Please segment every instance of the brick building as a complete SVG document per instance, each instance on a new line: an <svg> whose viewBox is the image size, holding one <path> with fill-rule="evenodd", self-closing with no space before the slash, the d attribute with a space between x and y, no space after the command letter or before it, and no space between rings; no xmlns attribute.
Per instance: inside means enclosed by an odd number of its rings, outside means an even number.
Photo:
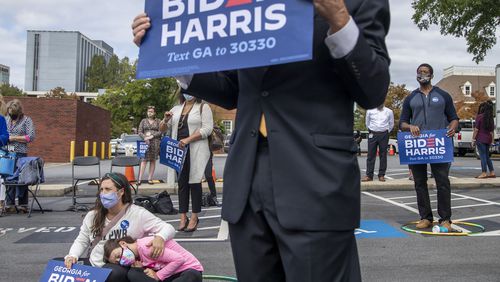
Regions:
<svg viewBox="0 0 500 282"><path fill-rule="evenodd" d="M444 69L443 78L435 85L450 93L455 103L458 102L463 101L467 104L471 104L475 103L475 100L471 94L477 91L486 94L490 99L495 100L495 68L491 67L469 66L470 67L460 66L451 66L451 67Z"/></svg>
<svg viewBox="0 0 500 282"><path fill-rule="evenodd" d="M215 122L221 121L224 127L226 134L229 134L233 132L235 124L236 111L238 111L236 109L232 110L227 110L221 107L211 104L210 105L213 113L213 117Z"/></svg>
<svg viewBox="0 0 500 282"><path fill-rule="evenodd" d="M89 156L92 152L92 142L97 141L97 156L101 156L101 141L106 143L105 155L107 155L107 145L110 141L111 123L111 117L109 111L81 101L73 99L39 98L17 97L5 97L6 102L16 98L22 102L25 114L31 117L34 123L36 131L36 137L34 142L30 144L28 154L31 156L39 156L43 158L45 162L70 162L70 141L76 141L75 152L75 156L82 156L84 149L84 141L89 140Z"/></svg>

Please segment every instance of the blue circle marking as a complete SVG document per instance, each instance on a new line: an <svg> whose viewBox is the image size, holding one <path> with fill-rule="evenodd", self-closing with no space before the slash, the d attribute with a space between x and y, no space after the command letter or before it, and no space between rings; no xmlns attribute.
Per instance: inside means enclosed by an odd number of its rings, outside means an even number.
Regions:
<svg viewBox="0 0 500 282"><path fill-rule="evenodd" d="M121 221L120 225L121 229L124 229L125 230L129 228L129 224L130 225L128 220L125 220Z"/></svg>

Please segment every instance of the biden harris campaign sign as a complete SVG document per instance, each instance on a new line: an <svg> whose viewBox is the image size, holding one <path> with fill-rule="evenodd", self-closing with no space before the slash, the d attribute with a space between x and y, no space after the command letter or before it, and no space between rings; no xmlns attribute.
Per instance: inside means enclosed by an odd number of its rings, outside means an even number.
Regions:
<svg viewBox="0 0 500 282"><path fill-rule="evenodd" d="M44 272L39 281L40 282L104 282L107 278L111 272L111 269L104 268L100 268L77 264L73 264L71 269L65 268L63 261L50 260L47 265Z"/></svg>
<svg viewBox="0 0 500 282"><path fill-rule="evenodd" d="M169 137L164 137L161 142L160 147L160 163L174 169L179 173L182 171L183 164L187 153L188 148L181 149L179 146L179 141L173 139Z"/></svg>
<svg viewBox="0 0 500 282"><path fill-rule="evenodd" d="M400 161L401 164L416 164L439 163L448 163L453 162L453 142L452 138L446 136L447 129L443 129L441 130L434 130L422 131L419 137L413 137L410 132L402 132L398 133L398 145Z"/></svg>
<svg viewBox="0 0 500 282"><path fill-rule="evenodd" d="M140 48L137 75L138 79L153 78L254 67L308 60L312 58L313 21L314 13L312 1L298 0L146 0L145 10L151 21L151 27L146 34Z"/></svg>

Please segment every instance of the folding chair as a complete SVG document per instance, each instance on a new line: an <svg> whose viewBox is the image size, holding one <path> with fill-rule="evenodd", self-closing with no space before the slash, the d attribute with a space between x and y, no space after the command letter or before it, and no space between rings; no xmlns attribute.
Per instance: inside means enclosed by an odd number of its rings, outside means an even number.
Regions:
<svg viewBox="0 0 500 282"><path fill-rule="evenodd" d="M75 157L72 163L72 179L73 201L73 207L69 209L78 210L78 205L76 192L78 183L81 181L94 181L98 184L101 177L101 173L100 160L98 157L90 156L85 157ZM89 173L87 172L85 177L81 176L75 176L75 168L80 167L92 167L97 166L98 175L89 176ZM82 206L86 209L88 207Z"/></svg>
<svg viewBox="0 0 500 282"><path fill-rule="evenodd" d="M132 167L132 168L136 166L139 167L140 165L140 159L136 156L119 156L112 159L111 165L110 172L113 172L113 167ZM129 180L132 188L134 189L135 195L137 195L139 186L138 175L136 177L134 174L134 181L130 181L130 178ZM138 167L137 172L138 173L139 172L139 168ZM135 181L135 186L134 184Z"/></svg>
<svg viewBox="0 0 500 282"><path fill-rule="evenodd" d="M42 214L45 213L40 203L37 198L37 195L40 189L40 184L44 182L44 177L43 172L44 160L38 157L23 157L17 159L17 169L13 177L6 177L6 182L4 182L6 189L7 197L9 197L8 189L16 189L17 186L28 185L28 193L32 194L32 199L28 214L28 218L30 217L33 210L33 206L35 202L36 202ZM16 211L18 212L17 206Z"/></svg>

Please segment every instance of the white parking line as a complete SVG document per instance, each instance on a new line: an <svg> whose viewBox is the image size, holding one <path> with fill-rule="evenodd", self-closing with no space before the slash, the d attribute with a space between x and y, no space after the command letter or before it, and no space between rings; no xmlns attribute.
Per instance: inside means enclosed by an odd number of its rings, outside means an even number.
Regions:
<svg viewBox="0 0 500 282"><path fill-rule="evenodd" d="M481 206L494 205L490 203L484 203L482 204L473 204L469 205L457 206L452 207L452 209L458 209L463 208L476 207ZM433 211L437 211L437 209L432 209Z"/></svg>
<svg viewBox="0 0 500 282"><path fill-rule="evenodd" d="M458 222L461 221L467 221L481 219L497 217L500 217L500 214L489 214L491 215L486 215L473 217L457 219L455 219L453 220Z"/></svg>
<svg viewBox="0 0 500 282"><path fill-rule="evenodd" d="M214 215L212 216L207 216L199 217L200 221L202 219L219 218L221 217L221 215ZM172 220L168 220L164 222L170 223L174 222L178 222L181 220L179 219L176 219Z"/></svg>
<svg viewBox="0 0 500 282"><path fill-rule="evenodd" d="M500 205L500 203L491 201L478 198L464 195L459 194L455 193L450 193L453 195L467 198L473 200L485 203L490 203L494 205Z"/></svg>
<svg viewBox="0 0 500 282"><path fill-rule="evenodd" d="M463 198L454 198L450 200L453 201L466 200L470 200L471 199ZM402 204L411 205L415 205L419 203L417 202L407 202L409 203L404 203ZM439 201L437 200L430 200L431 203Z"/></svg>

